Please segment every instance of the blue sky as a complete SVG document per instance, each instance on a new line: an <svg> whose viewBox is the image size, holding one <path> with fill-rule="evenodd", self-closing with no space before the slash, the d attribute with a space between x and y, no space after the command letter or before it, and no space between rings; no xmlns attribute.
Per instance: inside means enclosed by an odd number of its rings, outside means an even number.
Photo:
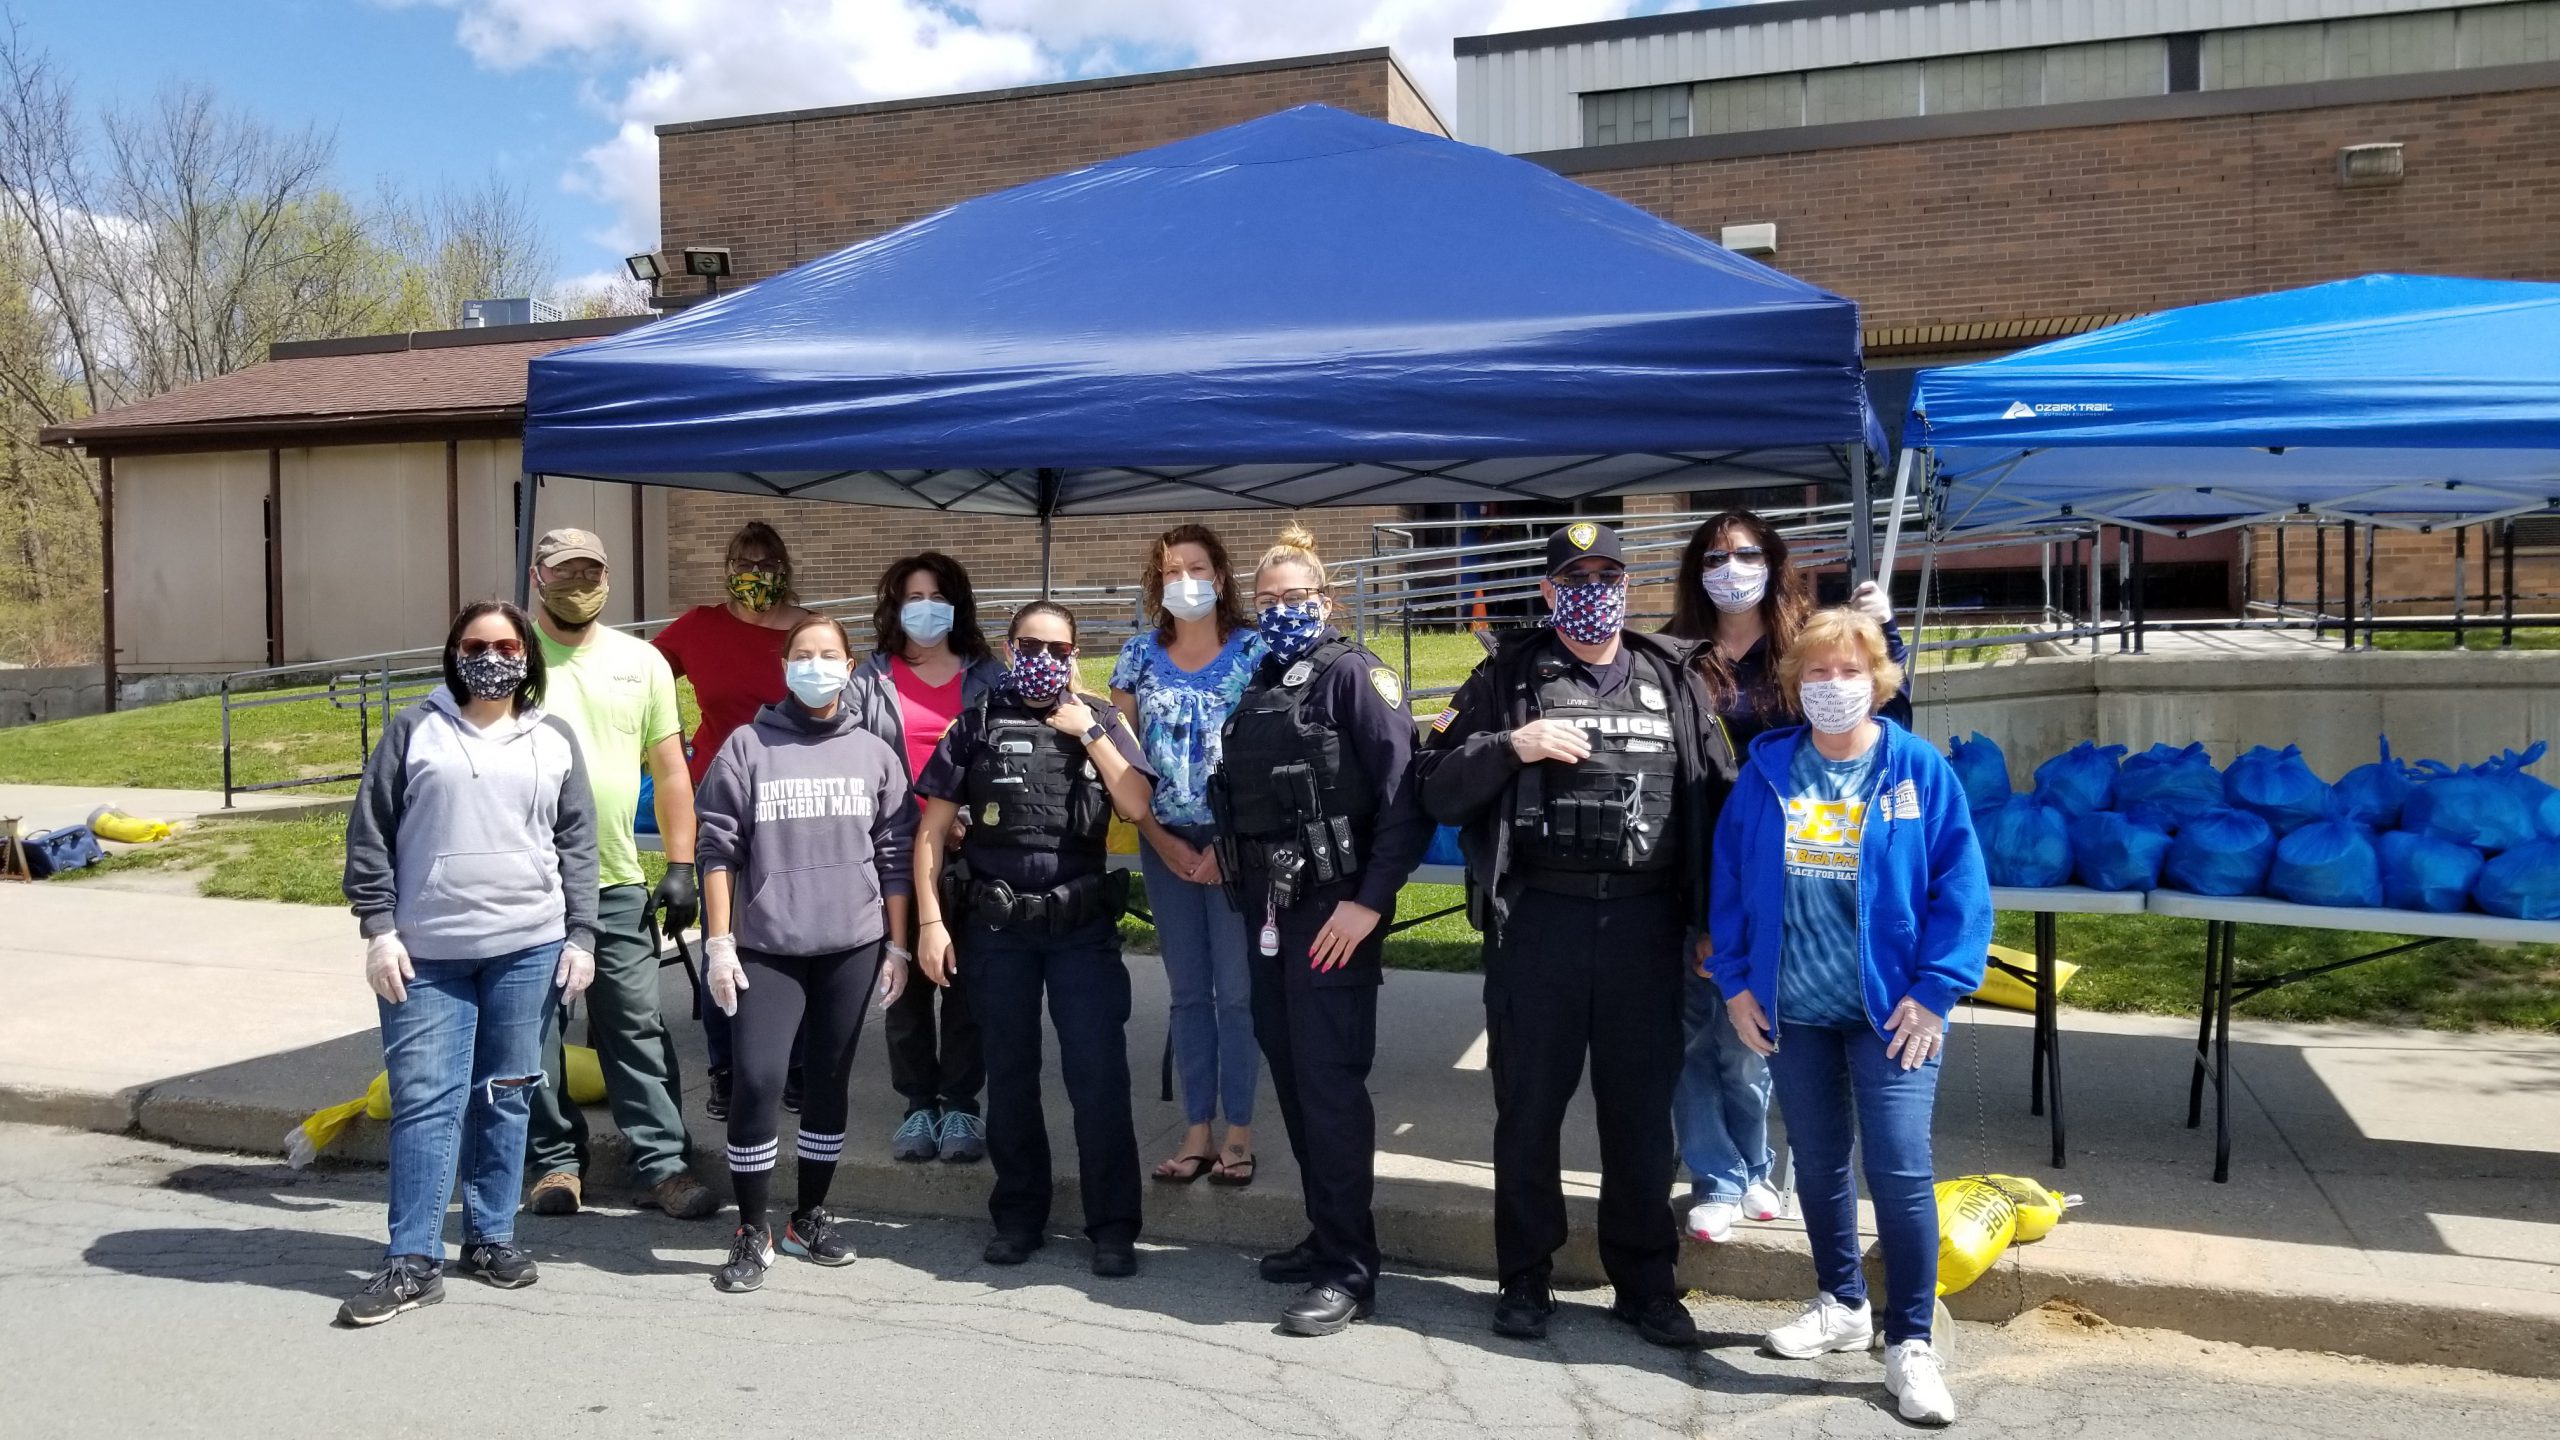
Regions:
<svg viewBox="0 0 2560 1440"><path fill-rule="evenodd" d="M1688 7L1692 0L1291 0L1285 5L1204 0L975 0L965 9L933 0L87 0L15 0L17 17L93 102L144 103L168 81L201 81L274 122L315 123L336 133L343 187L367 195L381 179L417 192L498 174L520 183L545 219L563 280L607 270L656 239L652 126L668 121L1390 44L1450 114L1449 37Z"/></svg>

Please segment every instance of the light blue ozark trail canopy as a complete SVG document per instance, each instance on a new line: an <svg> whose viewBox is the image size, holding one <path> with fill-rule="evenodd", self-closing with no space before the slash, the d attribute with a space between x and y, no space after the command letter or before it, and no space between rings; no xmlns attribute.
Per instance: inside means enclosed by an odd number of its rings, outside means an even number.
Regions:
<svg viewBox="0 0 2560 1440"><path fill-rule="evenodd" d="M1534 500L1848 478L1880 457L1882 435L1864 397L1856 306L1534 164L1322 106L1308 106L976 199L644 327L538 358L531 368L525 452L528 473L967 512L1039 516L1272 506Z"/></svg>
<svg viewBox="0 0 2560 1440"><path fill-rule="evenodd" d="M1931 528L1939 533L2105 522L2161 533L2196 534L2299 515L2421 530L2502 519L2560 504L2560 285L2411 275L2372 276L2167 311L1987 361L1920 373L1903 442L1930 451L1935 477Z"/></svg>

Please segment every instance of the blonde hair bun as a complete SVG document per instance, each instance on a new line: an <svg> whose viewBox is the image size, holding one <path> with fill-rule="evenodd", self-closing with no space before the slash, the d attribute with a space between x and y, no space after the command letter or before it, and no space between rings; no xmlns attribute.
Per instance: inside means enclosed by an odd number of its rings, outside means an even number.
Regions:
<svg viewBox="0 0 2560 1440"><path fill-rule="evenodd" d="M1291 564L1302 566L1312 574L1320 587L1330 587L1330 579L1325 565L1316 550L1317 538L1302 524L1292 519L1284 528L1270 548L1263 553L1255 568L1256 576L1276 565Z"/></svg>

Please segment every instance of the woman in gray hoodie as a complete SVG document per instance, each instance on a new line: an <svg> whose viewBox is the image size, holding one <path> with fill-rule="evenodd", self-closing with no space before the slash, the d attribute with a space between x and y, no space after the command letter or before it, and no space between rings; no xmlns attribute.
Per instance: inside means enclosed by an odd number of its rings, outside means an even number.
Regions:
<svg viewBox="0 0 2560 1440"><path fill-rule="evenodd" d="M844 1143L852 1064L868 1001L890 1005L905 988L911 852L916 823L905 764L881 738L861 728L845 697L851 649L842 625L822 616L795 625L785 642L786 697L727 738L696 797L706 938L705 989L731 1020L734 1088L727 1128L728 1160L740 1215L731 1255L714 1280L723 1292L759 1288L777 1245L767 1220L783 1086L794 1035L805 1029L806 1090L797 1134L797 1204L779 1241L780 1250L826 1266L851 1263L854 1250L823 1208Z"/></svg>
<svg viewBox="0 0 2560 1440"><path fill-rule="evenodd" d="M366 979L377 995L390 1098L390 1241L386 1263L339 1312L340 1323L369 1326L442 1299L443 1222L458 1170L465 1188L463 1270L503 1289L534 1283L536 1264L512 1243L533 1086L543 1081L539 1042L548 1004L573 1002L592 978L598 867L593 799L572 732L538 709L545 673L527 616L514 606L491 602L466 607L453 624L443 651L444 686L391 721L368 760L348 826L343 887L367 942Z"/></svg>

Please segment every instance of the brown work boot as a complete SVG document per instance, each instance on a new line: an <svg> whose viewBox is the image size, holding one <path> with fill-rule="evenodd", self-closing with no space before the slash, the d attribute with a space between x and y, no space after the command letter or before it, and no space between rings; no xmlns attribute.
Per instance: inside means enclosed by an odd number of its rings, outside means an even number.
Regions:
<svg viewBox="0 0 2560 1440"><path fill-rule="evenodd" d="M527 1207L532 1213L548 1216L564 1216L577 1214L582 1204L582 1182L579 1173L564 1170L547 1173L534 1185L527 1202Z"/></svg>
<svg viewBox="0 0 2560 1440"><path fill-rule="evenodd" d="M641 1205L660 1209L673 1218L692 1220L711 1217L721 1204L712 1191L688 1173L680 1171L649 1190L639 1201Z"/></svg>

